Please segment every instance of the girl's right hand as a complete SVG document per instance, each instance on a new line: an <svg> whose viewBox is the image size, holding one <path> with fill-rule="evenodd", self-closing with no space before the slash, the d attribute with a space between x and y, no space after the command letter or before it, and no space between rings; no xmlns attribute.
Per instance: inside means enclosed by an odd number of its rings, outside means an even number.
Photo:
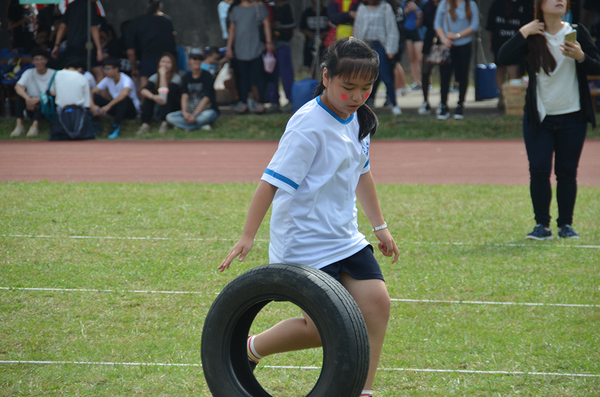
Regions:
<svg viewBox="0 0 600 397"><path fill-rule="evenodd" d="M254 239L243 236L234 246L223 262L218 266L218 271L222 272L230 267L231 262L239 255L238 261L243 261L246 257L249 252L252 248Z"/></svg>
<svg viewBox="0 0 600 397"><path fill-rule="evenodd" d="M230 59L234 59L234 56L233 49L229 47L227 47L226 52L225 54L226 58Z"/></svg>
<svg viewBox="0 0 600 397"><path fill-rule="evenodd" d="M536 19L525 25L520 28L519 30L523 37L526 38L531 35L542 34L544 34L543 33L545 29L545 24Z"/></svg>
<svg viewBox="0 0 600 397"><path fill-rule="evenodd" d="M375 232L375 234L379 240L378 247L384 256L393 257L392 263L396 263L399 257L399 250L396 243L393 238L391 234L387 228Z"/></svg>

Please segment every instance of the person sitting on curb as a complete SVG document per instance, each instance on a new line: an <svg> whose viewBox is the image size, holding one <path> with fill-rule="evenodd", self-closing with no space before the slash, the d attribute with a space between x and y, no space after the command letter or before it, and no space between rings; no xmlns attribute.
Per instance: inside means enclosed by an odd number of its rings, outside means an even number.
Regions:
<svg viewBox="0 0 600 397"><path fill-rule="evenodd" d="M214 87L214 79L210 73L202 70L201 65L203 60L203 56L201 52L195 52L192 50L189 57L189 63L192 70L184 74L181 101L181 111L173 112L167 115L167 122L177 127L187 130L191 130L199 128L206 130L211 130L210 124L217 118L219 113Z"/></svg>
<svg viewBox="0 0 600 397"><path fill-rule="evenodd" d="M37 137L39 133L39 121L42 117L39 95L48 89L55 71L54 69L49 69L47 65L49 58L49 53L43 49L37 48L32 51L31 55L35 68L26 70L18 81L15 86L15 92L18 94L16 108L16 126L9 137L17 137L23 134L24 130L23 121L23 116L25 110L29 117L33 119L33 123L27 133L26 137Z"/></svg>
<svg viewBox="0 0 600 397"><path fill-rule="evenodd" d="M136 88L132 79L128 76L120 71L120 60L116 59L108 59L104 61L104 66L103 70L106 76L92 89L91 106L92 114L96 116L109 115L114 117L113 123L110 128L108 139L114 139L118 137L120 132L120 124L123 119L135 119L140 109L140 103L136 93ZM111 98L110 100L100 94L101 91L107 91Z"/></svg>

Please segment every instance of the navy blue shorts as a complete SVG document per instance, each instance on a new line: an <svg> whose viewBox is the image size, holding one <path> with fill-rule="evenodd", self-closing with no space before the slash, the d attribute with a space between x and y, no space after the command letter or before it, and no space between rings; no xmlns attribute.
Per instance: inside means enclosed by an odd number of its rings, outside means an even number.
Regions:
<svg viewBox="0 0 600 397"><path fill-rule="evenodd" d="M339 281L341 281L340 274L345 273L358 280L379 279L385 282L378 263L373 254L373 247L368 245L357 253L347 258L320 269L334 278Z"/></svg>

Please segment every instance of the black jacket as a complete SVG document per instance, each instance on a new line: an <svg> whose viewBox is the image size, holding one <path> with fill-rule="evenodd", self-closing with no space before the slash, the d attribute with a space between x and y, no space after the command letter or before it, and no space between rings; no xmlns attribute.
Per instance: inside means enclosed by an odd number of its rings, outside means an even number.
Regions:
<svg viewBox="0 0 600 397"><path fill-rule="evenodd" d="M572 25L577 31L577 39L585 55L585 59L582 63L576 62L576 68L577 78L579 86L581 113L582 121L590 122L594 128L596 125L592 99L587 78L587 75L600 75L600 54L586 28L582 25ZM521 33L517 33L500 48L497 61L499 65L509 65L516 64L522 59L526 57L528 52L528 42ZM533 135L537 135L541 123L537 109L537 84L536 73L527 62L527 70L529 77L529 84L527 88L525 106L524 110Z"/></svg>

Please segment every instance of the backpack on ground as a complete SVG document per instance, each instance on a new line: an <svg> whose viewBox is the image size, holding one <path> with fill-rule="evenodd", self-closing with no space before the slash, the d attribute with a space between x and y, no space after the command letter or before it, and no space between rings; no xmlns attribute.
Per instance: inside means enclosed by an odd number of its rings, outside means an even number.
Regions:
<svg viewBox="0 0 600 397"><path fill-rule="evenodd" d="M52 126L49 140L78 140L95 139L95 134L94 133L95 129L92 120L92 113L87 109L78 105L69 105L59 110Z"/></svg>

